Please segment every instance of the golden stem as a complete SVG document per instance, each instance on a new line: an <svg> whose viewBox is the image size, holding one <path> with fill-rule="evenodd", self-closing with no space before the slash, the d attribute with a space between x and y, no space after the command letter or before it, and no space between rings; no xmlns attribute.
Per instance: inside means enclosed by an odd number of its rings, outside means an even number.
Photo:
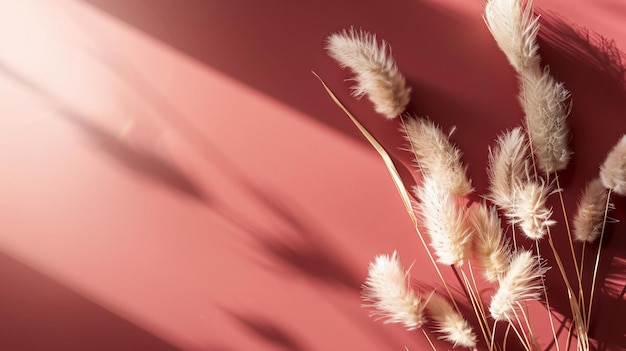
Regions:
<svg viewBox="0 0 626 351"><path fill-rule="evenodd" d="M556 336L556 331L554 325L553 317L548 296L547 289L545 284L545 280L544 276L541 276L541 282L543 290L546 303L546 307L548 312L550 324L554 339L556 348L557 351L560 351L557 335ZM535 241L535 245L536 247L538 264L540 264L540 260L541 256L538 241Z"/></svg>
<svg viewBox="0 0 626 351"><path fill-rule="evenodd" d="M578 339L583 341L584 343L588 345L586 341L587 337L587 331L584 325L578 305L578 300L574 296L573 291L567 277L566 273L559 255L554 245L550 229L548 226L547 230L548 236L548 240L556 261L563 280L565 284L567 289L568 297L573 318L576 325L578 335ZM583 351L588 348L583 347Z"/></svg>
<svg viewBox="0 0 626 351"><path fill-rule="evenodd" d="M436 347L435 347L427 333L425 329L423 328L421 328L422 331L427 340L431 347L432 347L433 351L437 351Z"/></svg>
<svg viewBox="0 0 626 351"><path fill-rule="evenodd" d="M516 303L520 309L530 335L531 341L532 339L532 343L537 349L541 349L540 348L536 340L536 338L528 318L528 312L524 309L528 308L525 301L525 306L523 306L518 302L516 302Z"/></svg>
<svg viewBox="0 0 626 351"><path fill-rule="evenodd" d="M511 323L509 323L505 331L503 343L503 351L506 351L506 347L509 333L511 328Z"/></svg>
<svg viewBox="0 0 626 351"><path fill-rule="evenodd" d="M515 325L511 320L509 317L509 324L517 335L522 344L527 351L532 351L532 349L525 333L520 333ZM523 327L522 326L518 316L515 312L513 313L520 327L521 328ZM515 311L514 310L511 305L511 310Z"/></svg>
<svg viewBox="0 0 626 351"><path fill-rule="evenodd" d="M335 104L350 118L353 123L381 156L397 190L402 200L406 210L426 251L428 256L453 304L458 313L461 313L453 295L450 290L433 257L429 250L427 245L419 229L418 222L411 204L410 196L389 154L384 148L376 139L358 120L341 102L316 72L312 71L313 75L315 75Z"/></svg>
<svg viewBox="0 0 626 351"><path fill-rule="evenodd" d="M486 343L491 339L491 335L489 335L490 330L488 326L484 312L481 310L477 300L478 300L474 292L464 271L461 270L461 273L464 279L465 289L473 308L478 321ZM457 275L458 278L458 273L456 272L456 268L452 267Z"/></svg>
<svg viewBox="0 0 626 351"><path fill-rule="evenodd" d="M587 318L588 324L590 324L591 318L591 313L595 289L595 285L597 276L597 272L601 254L602 245L607 217L610 200L612 189L609 189L608 191L602 228L594 267L594 271L592 280L591 291L589 301L589 308L587 314ZM587 325L587 332L589 329L589 325Z"/></svg>
<svg viewBox="0 0 626 351"><path fill-rule="evenodd" d="M562 193L558 174L556 171L554 172L560 201L565 223L570 248L578 282L579 293L578 300L584 305L584 300L582 284L582 276L577 263L573 242L572 237L571 231ZM582 313L584 316L584 307ZM585 322L584 318L582 322Z"/></svg>

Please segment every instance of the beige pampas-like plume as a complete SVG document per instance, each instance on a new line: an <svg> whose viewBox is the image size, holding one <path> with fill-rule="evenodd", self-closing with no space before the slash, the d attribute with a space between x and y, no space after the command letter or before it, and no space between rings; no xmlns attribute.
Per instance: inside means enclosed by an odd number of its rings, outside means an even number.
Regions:
<svg viewBox="0 0 626 351"><path fill-rule="evenodd" d="M502 277L508 268L511 255L510 248L508 242L503 235L498 214L494 205L488 208L485 202L470 208L469 219L474 229L473 243L472 247L474 256L480 263L484 270L485 277L491 282L496 282Z"/></svg>
<svg viewBox="0 0 626 351"><path fill-rule="evenodd" d="M500 281L499 287L496 293L492 298L489 309L492 317L498 321L507 321L512 319L519 302L530 300L540 300L542 288L541 279L547 270L530 251L518 251L513 254L509 267L506 273Z"/></svg>
<svg viewBox="0 0 626 351"><path fill-rule="evenodd" d="M528 144L522 127L517 127L498 136L496 143L493 149L489 148L489 155L487 172L489 180L489 193L488 198L501 209L505 210L511 208L515 202L514 195L516 189L529 180L529 160Z"/></svg>
<svg viewBox="0 0 626 351"><path fill-rule="evenodd" d="M573 231L575 239L582 242L594 242L601 233L606 207L608 193L606 189L603 185L600 179L596 178L587 184L587 185L579 201L578 209L573 221Z"/></svg>
<svg viewBox="0 0 626 351"><path fill-rule="evenodd" d="M515 203L511 209L506 211L505 215L509 218L509 222L513 224L517 224L525 235L532 240L539 240L547 233L548 227L554 225L556 222L550 219L552 214L552 209L547 207L546 202L550 191L549 187L542 182L528 182L521 185L515 192Z"/></svg>
<svg viewBox="0 0 626 351"><path fill-rule="evenodd" d="M600 177L603 185L607 188L621 195L626 195L626 135L624 135L608 154L600 170Z"/></svg>
<svg viewBox="0 0 626 351"><path fill-rule="evenodd" d="M360 98L365 94L374 105L376 111L390 119L399 116L405 109L410 99L411 90L406 84L405 78L398 70L388 45L385 41L378 42L375 35L364 31L351 28L341 32L330 35L327 41L328 54L342 66L350 68L355 75L356 84L353 88L353 95Z"/></svg>
<svg viewBox="0 0 626 351"><path fill-rule="evenodd" d="M566 122L568 107L566 101L569 97L569 93L562 83L556 81L549 73L548 69L541 70L536 37L539 29L538 16L533 16L532 1L528 1L524 6L524 0L489 0L485 6L485 21L498 45L518 74L521 87L519 99L526 115L526 125L536 158L537 166L547 174L566 168L571 155L568 149L569 134Z"/></svg>
<svg viewBox="0 0 626 351"><path fill-rule="evenodd" d="M538 20L539 17L533 15L532 2L528 0L527 5L523 6L524 0L489 0L485 6L484 18L487 25L499 47L505 54L510 63L518 73L530 67L538 66L540 60L536 38L539 29Z"/></svg>
<svg viewBox="0 0 626 351"><path fill-rule="evenodd" d="M405 271L396 252L391 255L379 255L370 263L368 275L365 283L363 286L362 297L375 310L372 314L386 318L385 323L402 323L408 330L412 330L421 327L424 321L423 311L424 307L423 303L419 295L411 289L408 271Z"/></svg>
<svg viewBox="0 0 626 351"><path fill-rule="evenodd" d="M534 69L520 71L521 89L519 100L524 110L527 129L536 159L537 166L547 174L566 168L571 156L568 146L569 138L569 132L566 122L569 111L566 101L569 96L569 92L562 83L556 81L549 73L547 68L542 70L538 67Z"/></svg>
<svg viewBox="0 0 626 351"><path fill-rule="evenodd" d="M410 143L415 154L416 159L425 177L436 178L440 185L448 190L453 194L457 196L465 196L473 191L471 180L466 176L467 171L466 166L461 162L462 153L457 147L450 142L449 135L444 134L440 128L431 121L423 118L410 118L406 120L406 138Z"/></svg>
<svg viewBox="0 0 626 351"><path fill-rule="evenodd" d="M437 261L446 265L455 265L459 266L463 264L463 260L467 257L471 246L471 238L472 230L465 217L466 217L462 207L458 205L455 197L450 191L443 187L433 178L425 178L422 185L414 188L414 192L419 201L417 209L421 216L425 227L431 240L431 244L437 256Z"/></svg>
<svg viewBox="0 0 626 351"><path fill-rule="evenodd" d="M472 349L476 346L476 336L468 322L464 319L462 315L456 311L450 303L443 297L433 293L426 305L427 312L436 326L436 331L443 334L440 338L452 343L453 347L460 346L466 347Z"/></svg>

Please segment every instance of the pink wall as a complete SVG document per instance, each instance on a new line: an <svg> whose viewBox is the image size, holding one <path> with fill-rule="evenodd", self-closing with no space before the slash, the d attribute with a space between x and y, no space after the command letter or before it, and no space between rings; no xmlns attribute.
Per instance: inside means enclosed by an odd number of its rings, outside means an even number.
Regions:
<svg viewBox="0 0 626 351"><path fill-rule="evenodd" d="M349 98L348 72L340 70L322 51L327 34L356 24L388 40L414 91L410 110L430 117L446 128L459 127L453 139L465 153L464 159L479 193L484 192L487 148L501 130L519 125L523 115L516 101L517 81L482 21L480 1L453 0L347 1L77 0L22 0L0 3L0 211L0 347L11 350L396 350L428 348L422 334L371 320L358 297L369 261L377 254L398 250L406 266L415 261L413 277L424 284L439 284L379 157L327 96L310 71L315 70L404 166L410 164L410 155L396 149L404 144L396 124L375 116L368 101ZM626 4L619 0L536 0L535 6L542 15L541 54L551 70L571 90L574 103L570 120L574 161L563 175L566 203L573 212L581 186L594 175L609 149L626 130L626 93L624 67L618 64L626 48ZM623 291L626 239L624 235L626 200L615 197L616 210L611 215L623 222L609 227L591 333L608 350L626 349ZM568 315L564 288L555 266L547 276L556 312ZM550 336L542 306L532 304L541 343L548 345ZM564 235L556 239L560 250L568 250ZM559 231L563 233L561 211L555 211ZM403 169L405 180L412 183L410 171ZM449 269L444 274L458 288Z"/></svg>

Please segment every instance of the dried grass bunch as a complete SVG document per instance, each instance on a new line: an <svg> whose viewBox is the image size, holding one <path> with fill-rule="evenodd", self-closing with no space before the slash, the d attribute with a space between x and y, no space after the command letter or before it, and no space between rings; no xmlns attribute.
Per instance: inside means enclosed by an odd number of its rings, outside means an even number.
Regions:
<svg viewBox="0 0 626 351"><path fill-rule="evenodd" d="M409 330L421 328L433 348L429 334L431 330L453 345L476 349L503 350L506 340L496 340L496 323L503 323L517 335L521 346L530 351L538 348L525 307L527 301L541 301L546 308L557 350L559 346L544 280L549 264L539 251L538 240L548 240L557 267L565 284L572 315L572 331L577 336L577 350L590 350L588 337L598 262L612 192L626 196L626 134L615 146L600 169L598 177L590 182L581 196L572 231L566 226L571 252L557 252L550 229L556 222L547 201L550 196L559 195L566 224L568 220L561 192L558 171L566 168L571 156L568 146L569 134L567 124L569 91L551 75L548 67L542 67L537 38L539 23L529 0L487 0L484 17L488 28L518 76L519 86L518 100L525 114L524 125L502 132L489 150L487 173L489 189L484 201L467 206L463 198L474 191L462 158L462 152L452 141L452 133L446 134L431 120L406 114L400 118L404 135L415 160L416 172L421 173L421 181L413 190L412 200L388 154L376 140L340 102L326 85L322 83L332 98L347 114L382 156L400 194L426 252L441 280L441 290L422 292L411 288L409 271L404 269L396 252L377 256L370 264L367 278L363 287L363 298L376 316L385 319L385 323L399 323ZM377 112L388 118L400 117L409 102L411 89L397 67L387 43L364 31L351 28L329 36L327 44L328 54L342 66L350 68L354 75L353 94L357 97L368 96ZM581 283L583 268L575 254L573 239L586 244L598 241L591 293L584 295ZM480 339L465 317L440 270L439 265L452 267L472 309L481 332ZM485 278L493 287L489 303L485 303L476 283L472 262L478 263ZM565 260L571 261L576 269L576 281L570 282L562 264ZM516 243L515 233L519 229L535 247L523 248ZM509 236L502 228L502 219L507 219ZM423 239L422 230L426 231L428 240Z"/></svg>

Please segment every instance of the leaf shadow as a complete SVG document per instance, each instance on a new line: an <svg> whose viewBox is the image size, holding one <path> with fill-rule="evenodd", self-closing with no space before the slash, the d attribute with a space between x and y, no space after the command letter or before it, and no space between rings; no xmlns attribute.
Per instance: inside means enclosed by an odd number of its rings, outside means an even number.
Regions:
<svg viewBox="0 0 626 351"><path fill-rule="evenodd" d="M208 197L199 185L181 170L158 154L143 148L134 147L107 129L91 121L86 117L68 107L63 107L56 112L85 135L97 150L110 157L120 165L140 176L163 185L170 189L202 203L206 203L210 201ZM47 100L56 101L55 97L34 82L0 62L0 72Z"/></svg>

